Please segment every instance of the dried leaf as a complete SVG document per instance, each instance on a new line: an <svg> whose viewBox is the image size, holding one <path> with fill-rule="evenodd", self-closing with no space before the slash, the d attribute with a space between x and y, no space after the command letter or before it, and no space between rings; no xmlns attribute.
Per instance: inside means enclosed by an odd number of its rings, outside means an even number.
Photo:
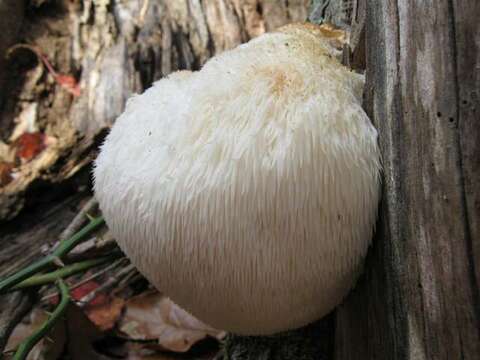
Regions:
<svg viewBox="0 0 480 360"><path fill-rule="evenodd" d="M80 96L81 92L80 87L77 81L73 76L69 75L58 74L55 78L58 84L62 86L62 87L73 95L76 96Z"/></svg>
<svg viewBox="0 0 480 360"><path fill-rule="evenodd" d="M91 280L72 290L71 295L72 299L78 301L95 290L100 286L95 280ZM98 293L89 303L89 305L94 306L103 304L108 303L108 296L103 293Z"/></svg>
<svg viewBox="0 0 480 360"><path fill-rule="evenodd" d="M106 303L97 305L93 305L89 304L85 309L85 312L88 317L100 330L105 331L112 329L119 318L122 312L125 302L122 298L114 298Z"/></svg>
<svg viewBox="0 0 480 360"><path fill-rule="evenodd" d="M111 299L108 295L100 292L87 304L82 308L85 314L93 324L94 324L102 331L104 331L112 329L120 316L125 303L124 299L116 298ZM100 286L96 281L91 280L70 291L70 295L73 301L79 301ZM54 304L58 304L58 296L50 298L50 303Z"/></svg>
<svg viewBox="0 0 480 360"><path fill-rule="evenodd" d="M36 344L27 357L27 360L42 359L46 360L50 359L53 360L58 358L63 351L65 343L65 332L63 327L55 326L46 337ZM18 345L35 331L47 320L48 316L45 311L39 308L34 308L30 314L20 323L16 326L9 339L6 348L8 350L12 350L18 347Z"/></svg>
<svg viewBox="0 0 480 360"><path fill-rule="evenodd" d="M131 338L137 340L150 340L157 339L159 344L165 349L177 352L185 352L189 350L191 346L208 335L214 337L219 338L223 337L223 332L214 329L204 324L167 298L158 293L150 293L135 297L129 300L125 306L126 310L125 314L119 326L120 330L126 334Z"/></svg>
<svg viewBox="0 0 480 360"><path fill-rule="evenodd" d="M46 148L45 139L45 135L40 132L29 133L27 132L19 136L17 140L14 141L13 146L15 150L16 157L25 161L29 161L36 157L40 153Z"/></svg>

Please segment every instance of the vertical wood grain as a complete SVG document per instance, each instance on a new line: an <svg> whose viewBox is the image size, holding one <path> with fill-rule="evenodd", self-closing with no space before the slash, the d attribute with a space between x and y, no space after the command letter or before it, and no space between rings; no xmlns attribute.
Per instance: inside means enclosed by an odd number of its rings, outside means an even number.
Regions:
<svg viewBox="0 0 480 360"><path fill-rule="evenodd" d="M477 359L480 353L479 282L479 193L480 185L478 100L480 59L478 53L480 34L478 23L479 5L476 0L464 1L376 0L367 3L366 26L366 59L367 71L366 108L379 131L379 141L383 156L384 172L383 200L377 238L367 261L367 272L357 288L337 313L337 359L356 359L359 353L366 359Z"/></svg>

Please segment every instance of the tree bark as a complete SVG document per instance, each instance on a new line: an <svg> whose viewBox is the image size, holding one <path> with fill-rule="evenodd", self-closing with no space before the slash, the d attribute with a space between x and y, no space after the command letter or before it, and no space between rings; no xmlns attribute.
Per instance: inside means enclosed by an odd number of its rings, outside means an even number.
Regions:
<svg viewBox="0 0 480 360"><path fill-rule="evenodd" d="M15 164L15 179L6 185L0 182L0 235L4 243L0 256L0 274L38 255L38 250L30 243L57 237L57 228L66 224L63 220L56 223L47 215L61 216L62 211L71 216L71 203L75 192L85 192L85 188L90 186L88 168L106 131L122 111L129 96L150 86L153 82L178 69L197 69L212 56L286 23L306 20L309 0L286 1L242 0L142 0L138 1L86 0L82 1L58 0L32 1L0 0L0 24L0 63L4 59L8 49L16 43L32 44L43 52L58 73L76 76L81 92L79 97L72 96L56 83L39 60L24 50L11 53L0 72L8 75L5 86L1 88L0 95L8 94L4 106L0 106L0 164L5 161L1 146L12 147L11 135L23 118L22 111L33 105L33 122L38 131L56 140L30 162Z"/></svg>
<svg viewBox="0 0 480 360"><path fill-rule="evenodd" d="M41 246L47 242L54 242L76 212L71 209L85 197L85 187L91 185L79 171L88 168L105 133L123 109L127 100L133 93L141 92L163 76L180 69L197 69L213 55L290 22L305 21L310 0L204 0L140 0L136 1L98 0L72 1L68 0L22 1L0 0L0 14L5 21L0 21L0 99L0 133L0 236L2 243L0 254L0 277L5 275L39 257ZM19 128L25 132L39 132L50 140L50 144L35 157L26 162L17 158L14 147L16 139L12 136ZM12 52L12 45L19 43L32 45L43 53L58 74L71 76L79 83L80 96L71 96L35 55L24 47ZM2 164L7 163L15 168L12 174L6 174L7 182L3 182ZM0 336L0 342L5 341L12 329L9 319ZM1 298L0 305L7 304L7 299ZM4 59L9 48L9 57ZM26 301L23 296L17 301ZM2 85L2 75L6 78Z"/></svg>
<svg viewBox="0 0 480 360"><path fill-rule="evenodd" d="M134 93L141 92L163 76L180 69L197 69L210 57L284 24L306 20L309 0L286 1L242 0L141 0L137 1L89 0L79 1L61 0L27 1L27 10L22 14L22 1L0 0L0 13L7 19L25 18L17 42L35 46L48 58L57 73L70 76L78 81L80 96L71 96L53 75L48 73L40 60L23 48L11 51L5 66L7 78L1 94L8 94L0 111L0 221L14 218L26 205L28 191L40 180L50 185L62 182L90 163L105 132L123 110L126 101ZM12 149L15 143L15 130L39 131L50 143L42 153L27 163L19 162ZM12 43L20 21L0 23L0 58L4 59L5 52ZM2 184L2 162L14 166L14 176L6 175L10 182Z"/></svg>
<svg viewBox="0 0 480 360"><path fill-rule="evenodd" d="M3 354L8 339L15 326L32 308L34 299L31 293L16 292L11 294L7 294L0 305L0 354Z"/></svg>
<svg viewBox="0 0 480 360"><path fill-rule="evenodd" d="M424 2L420 1L387 0L366 2L366 64L367 70L366 109L379 131L379 141L383 156L384 174L383 200L377 236L366 265L367 272L357 288L337 313L336 359L477 359L480 351L479 259L480 181L479 150L480 128L477 123L480 106L480 59L479 55L480 31L478 24L480 4L477 0Z"/></svg>

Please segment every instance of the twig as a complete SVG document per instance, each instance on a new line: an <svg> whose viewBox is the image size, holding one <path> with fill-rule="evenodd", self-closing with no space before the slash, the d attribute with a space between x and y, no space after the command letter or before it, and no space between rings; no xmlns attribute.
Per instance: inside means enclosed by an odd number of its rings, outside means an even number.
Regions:
<svg viewBox="0 0 480 360"><path fill-rule="evenodd" d="M128 273L132 271L136 271L135 267L131 264L122 269L117 273L109 278L104 284L95 289L91 292L82 297L78 302L81 307L89 303L93 299L95 298L97 294L111 288L117 284L124 276L130 274Z"/></svg>
<svg viewBox="0 0 480 360"><path fill-rule="evenodd" d="M124 269L129 271L124 273L127 275L123 277L124 278L119 281L118 287L121 289L128 285L128 284L135 276L140 275L137 269L136 269L132 264L130 269Z"/></svg>
<svg viewBox="0 0 480 360"><path fill-rule="evenodd" d="M23 360L27 358L28 354L35 345L45 336L48 331L50 331L58 319L65 313L68 304L70 300L69 290L64 281L60 279L57 284L60 294L60 302L51 315L47 321L35 332L21 343L18 348L12 360Z"/></svg>
<svg viewBox="0 0 480 360"><path fill-rule="evenodd" d="M145 18L149 5L149 0L144 0L141 7L139 14L138 20L137 22L137 26L140 27L143 25Z"/></svg>
<svg viewBox="0 0 480 360"><path fill-rule="evenodd" d="M55 282L56 281L73 275L104 263L114 259L113 255L100 258L87 260L65 266L62 268L52 272L44 274L35 275L21 282L12 288L10 290L17 290L23 288L42 285Z"/></svg>
<svg viewBox="0 0 480 360"><path fill-rule="evenodd" d="M128 286L134 283L143 279L145 278L139 273L137 269L135 269L132 271L124 277L124 279L120 281L113 291L113 295L119 294L122 291Z"/></svg>
<svg viewBox="0 0 480 360"><path fill-rule="evenodd" d="M63 232L59 235L60 242L73 236L81 227L87 220L86 215L92 211L98 204L95 198L91 198L82 208L78 214L74 218Z"/></svg>
<svg viewBox="0 0 480 360"><path fill-rule="evenodd" d="M67 240L61 242L59 246L49 255L41 259L29 266L13 274L5 279L0 281L0 293L3 293L22 281L32 276L41 271L43 271L53 266L56 258L61 258L82 241L91 232L105 223L103 217L98 217L83 228Z"/></svg>
<svg viewBox="0 0 480 360"><path fill-rule="evenodd" d="M97 278L101 276L110 270L116 267L120 264L126 260L126 258L121 258L112 264L85 278L80 281L69 287L70 292L71 291L83 285L88 282ZM46 301L57 296L58 296L58 292L53 292L42 297L40 300L42 302Z"/></svg>
<svg viewBox="0 0 480 360"><path fill-rule="evenodd" d="M20 49L26 49L32 52L37 56L47 69L48 71L53 77L58 84L71 94L75 96L80 96L81 92L79 85L73 76L69 75L61 74L57 73L47 58L40 49L36 46L31 45L27 44L17 44L8 49L6 53L6 57L9 57L15 50Z"/></svg>

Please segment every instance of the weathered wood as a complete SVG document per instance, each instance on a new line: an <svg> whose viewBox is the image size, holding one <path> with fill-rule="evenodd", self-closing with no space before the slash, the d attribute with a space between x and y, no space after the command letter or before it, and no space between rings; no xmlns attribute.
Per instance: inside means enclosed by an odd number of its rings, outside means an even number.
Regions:
<svg viewBox="0 0 480 360"><path fill-rule="evenodd" d="M346 29L350 28L352 15L353 0L312 0L311 10L309 16L309 21L319 24L322 23L329 23L341 28Z"/></svg>
<svg viewBox="0 0 480 360"><path fill-rule="evenodd" d="M99 141L123 109L128 98L134 93L141 92L163 76L180 69L197 69L211 56L248 40L253 37L289 22L306 20L309 0L283 1L274 2L263 0L180 0L176 1L158 0L125 1L95 0L76 1L64 0L52 1L40 1L39 9L30 1L30 9L20 32L19 41L38 47L50 60L57 72L78 77L81 92L80 96L74 97L58 85L40 62L29 69L17 66L29 56L35 58L25 50L12 53L6 69L13 74L5 92L11 94L0 112L0 147L12 144L11 133L26 109L32 109L34 126L51 140L51 144L38 156L26 164L16 164L14 180L4 186L0 185L0 221L14 218L23 207L26 194L38 178L53 184L64 181L88 164L94 156ZM0 161L6 161L0 152Z"/></svg>
<svg viewBox="0 0 480 360"><path fill-rule="evenodd" d="M53 245L62 232L75 216L82 201L90 198L88 193L76 193L64 188L56 190L64 195L59 199L46 199L45 203L26 213L23 213L10 222L2 224L0 231L0 241L1 245L0 258L0 279L25 266L42 256L42 249L44 245ZM15 326L31 308L34 302L34 294L27 291L18 291L0 297L0 354L2 353L9 337Z"/></svg>
<svg viewBox="0 0 480 360"><path fill-rule="evenodd" d="M27 265L42 255L42 247L45 245L53 245L58 239L62 232L76 215L82 204L82 200L89 199L89 193L84 193L72 194L63 189L64 193L61 199L47 199L46 203L39 205L27 212L23 213L15 219L7 223L2 224L0 231L0 240L1 244L0 259L0 277L4 277L14 271Z"/></svg>
<svg viewBox="0 0 480 360"><path fill-rule="evenodd" d="M26 315L33 305L33 298L32 294L28 293L15 292L4 296L5 297L0 304L0 358L2 358L8 339L16 324Z"/></svg>
<svg viewBox="0 0 480 360"><path fill-rule="evenodd" d="M36 45L46 54L58 72L65 74L81 73L79 78L82 92L78 98L73 98L53 82L39 62L33 82L20 77L8 88L15 90L0 115L0 140L7 140L17 115L26 104L37 104L36 120L41 131L58 139L57 144L30 163L41 162L38 166L32 165L24 176L0 189L0 220L15 218L26 203L31 205L41 201L43 193L51 191L58 193L65 181L89 164L95 153L98 140L121 112L129 96L150 86L152 82L178 69L196 69L214 54L223 51L262 33L291 21L302 21L306 18L309 0L280 1L276 4L261 0L210 0L202 2L195 0L168 1L164 0L132 1L84 1L83 6L69 0L41 1L42 7L31 9L21 30L18 41ZM39 247L38 238L50 236L52 241L68 222L50 222L49 214L58 215L57 210L65 206L50 199L48 204L40 207L48 210L23 215L21 219L1 224L0 235L3 245L0 254L0 274L29 261L38 254L38 249L29 245L34 242ZM23 2L0 0L1 15L22 13ZM7 71L18 70L12 60ZM58 197L71 204L71 200L60 193ZM12 37L5 44L11 45ZM18 228L20 223L25 235Z"/></svg>
<svg viewBox="0 0 480 360"><path fill-rule="evenodd" d="M337 313L336 359L477 359L480 353L479 250L479 213L480 170L478 145L479 133L478 119L480 86L479 27L480 4L477 0L424 2L418 1L389 0L367 2L366 40L367 68L366 108L378 129L385 176L379 230L367 262L367 272L355 291Z"/></svg>
<svg viewBox="0 0 480 360"><path fill-rule="evenodd" d="M59 194L60 200L49 199L46 204L39 204L38 197L43 192L54 191L91 162L98 144L108 128L123 110L126 101L134 92L140 92L165 75L180 69L197 69L212 56L286 23L306 20L309 1L231 0L148 0L130 1L94 0L74 1L66 0L40 2L40 8L31 8L17 41L37 46L48 58L59 73L77 76L81 91L80 97L73 97L58 85L40 62L35 63L34 56L25 51L12 54L7 68L13 75L7 89L11 95L0 113L0 140L11 145L10 135L23 109L33 105L37 130L58 141L29 163L19 165L17 178L0 189L0 221L9 220L1 225L0 277L30 262L39 256L41 245L48 241L54 241L77 212L69 209L82 199L83 195ZM28 57L32 58L27 69L16 66Z"/></svg>

